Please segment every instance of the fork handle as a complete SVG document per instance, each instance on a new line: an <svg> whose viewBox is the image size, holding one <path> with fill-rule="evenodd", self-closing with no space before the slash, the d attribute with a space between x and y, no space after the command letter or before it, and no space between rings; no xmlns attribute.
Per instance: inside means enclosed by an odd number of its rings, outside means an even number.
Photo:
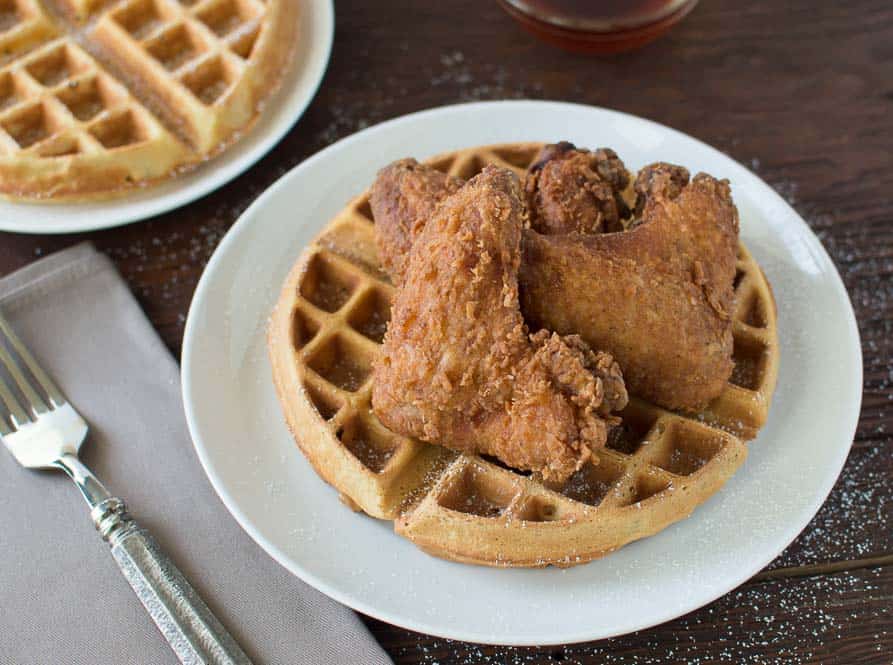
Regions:
<svg viewBox="0 0 893 665"><path fill-rule="evenodd" d="M183 665L252 665L250 660L150 535L128 515L123 501L116 497L109 497L99 502L91 511L94 523L110 549L121 571Z"/></svg>

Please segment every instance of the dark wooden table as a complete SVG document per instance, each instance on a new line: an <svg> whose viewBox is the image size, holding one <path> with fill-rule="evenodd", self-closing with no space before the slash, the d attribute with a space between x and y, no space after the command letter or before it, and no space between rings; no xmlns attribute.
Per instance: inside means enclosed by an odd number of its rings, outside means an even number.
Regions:
<svg viewBox="0 0 893 665"><path fill-rule="evenodd" d="M379 2L338 1L336 37L330 67L314 102L289 136L250 172L211 195L176 212L124 228L78 236L3 235L0 241L0 271L4 274L53 251L88 238L113 258L173 353L179 353L186 312L200 273L223 234L252 200L288 169L332 142L369 125L415 110L461 101L526 97L575 101L611 107L665 123L708 142L753 169L791 202L822 240L843 276L857 314L863 344L865 379L862 414L849 460L827 503L800 537L767 569L716 603L672 622L625 637L587 644L541 649L485 647L428 637L368 619L366 623L398 663L715 663L893 663L893 243L893 5L887 0L851 2L714 0L702 2L686 20L661 41L633 54L597 59L563 53L528 36L491 1Z"/></svg>

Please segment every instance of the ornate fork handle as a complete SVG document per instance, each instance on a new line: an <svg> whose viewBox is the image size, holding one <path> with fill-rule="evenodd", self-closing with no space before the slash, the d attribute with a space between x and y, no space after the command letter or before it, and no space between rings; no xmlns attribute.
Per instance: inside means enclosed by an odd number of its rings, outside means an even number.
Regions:
<svg viewBox="0 0 893 665"><path fill-rule="evenodd" d="M89 505L95 526L110 547L112 554L124 576L180 660L185 665L252 665L250 660L201 599L189 583L163 552L151 536L130 517L122 500L109 494L96 477L73 455L63 455L57 463L74 481Z"/></svg>

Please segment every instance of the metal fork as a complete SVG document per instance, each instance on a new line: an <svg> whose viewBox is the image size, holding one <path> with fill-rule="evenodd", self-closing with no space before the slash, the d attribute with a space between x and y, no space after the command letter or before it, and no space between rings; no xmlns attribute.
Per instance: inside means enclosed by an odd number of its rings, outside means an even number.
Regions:
<svg viewBox="0 0 893 665"><path fill-rule="evenodd" d="M129 516L121 499L113 496L76 456L88 432L88 426L48 375L38 364L4 317L0 314L0 363L10 378L0 377L0 400L7 413L0 413L0 436L8 449L22 466L29 468L54 468L63 470L75 483L89 506L94 524L105 541L124 576L183 664L250 665L250 660L148 533Z"/></svg>

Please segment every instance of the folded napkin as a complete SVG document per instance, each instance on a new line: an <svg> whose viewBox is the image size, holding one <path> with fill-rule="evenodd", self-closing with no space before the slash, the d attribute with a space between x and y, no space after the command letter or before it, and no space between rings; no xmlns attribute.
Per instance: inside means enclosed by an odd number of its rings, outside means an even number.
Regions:
<svg viewBox="0 0 893 665"><path fill-rule="evenodd" d="M0 306L22 338L91 425L91 435L82 449L82 458L114 493L126 501L131 513L149 530L256 664L382 664L391 662L354 613L308 587L274 562L241 530L215 494L201 468L189 438L182 409L178 367L109 260L89 245L80 245L44 259L0 280ZM176 658L119 572L105 544L93 528L87 508L73 484L61 473L22 470L7 451L0 449L0 664L176 664Z"/></svg>

